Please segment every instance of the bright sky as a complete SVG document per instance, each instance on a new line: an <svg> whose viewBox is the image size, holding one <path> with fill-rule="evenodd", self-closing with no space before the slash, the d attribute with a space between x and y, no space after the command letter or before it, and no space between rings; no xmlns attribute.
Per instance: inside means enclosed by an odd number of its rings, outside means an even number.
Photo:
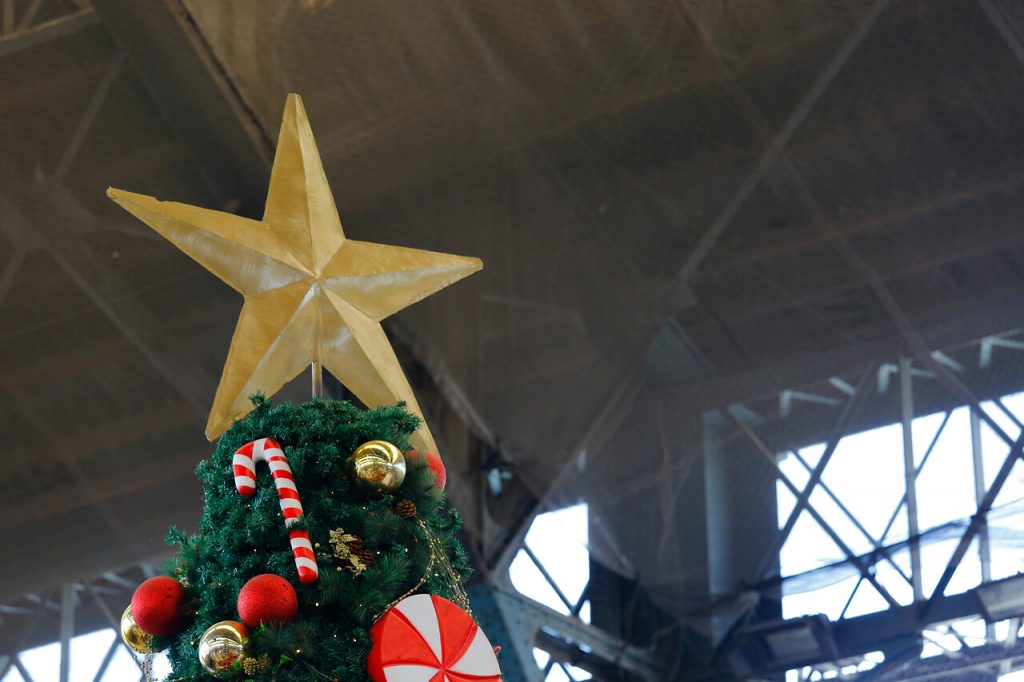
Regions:
<svg viewBox="0 0 1024 682"><path fill-rule="evenodd" d="M113 629L107 629L75 637L72 641L71 651L70 682L92 682L106 654L117 635ZM21 652L20 659L34 682L52 682L59 679L60 652L58 642ZM141 679L141 669L124 646L118 647L100 682L122 682ZM154 669L162 679L171 669L165 658L161 656L154 661ZM1 682L25 682L23 677L13 666Z"/></svg>
<svg viewBox="0 0 1024 682"><path fill-rule="evenodd" d="M537 516L525 538L526 544L545 568L566 598L574 604L579 600L589 580L589 551L587 547L589 536L588 508L585 503L569 507ZM525 551L519 550L510 567L510 579L518 591L560 613L568 615L570 610ZM592 675L581 669L566 665L569 676L556 664L545 678L545 682L564 682L590 680ZM539 667L544 668L549 660L548 653L534 648L534 656ZM587 600L580 611L580 618L585 622L590 622L590 606Z"/></svg>
<svg viewBox="0 0 1024 682"><path fill-rule="evenodd" d="M900 509L886 535L882 536L905 494L902 427L893 424L842 438L821 479L874 539L887 545L908 538L906 507ZM952 521L965 521L977 510L969 411L965 406L952 412L917 480L918 521L922 532ZM787 618L822 612L831 619L855 616L884 609L888 606L875 589L854 575L803 593L785 592L783 599L783 616ZM780 554L782 575L794 575L844 559L844 554L805 511L800 517ZM819 485L809 501L856 553L868 551L873 545ZM1024 498L1024 466L1018 461L997 500L989 523L992 528L1024 532L1024 514L998 514L998 508ZM955 535L948 539L922 544L922 585L927 596L937 583L959 539ZM1014 543L992 542L991 580L1014 575L1024 570L1024 551ZM981 424L983 477L987 489L1010 449L989 426ZM981 560L976 540L955 574L945 594L967 591L982 582ZM912 425L914 460L919 467L944 418L942 413L915 418ZM911 603L913 594L909 585L888 562L876 563L876 578L901 604ZM923 656L938 655L945 649L958 650L962 645L955 635L947 632L928 633ZM984 643L985 627L980 618L954 623L955 629L971 646ZM792 454L781 461L781 469L801 489L806 483L810 472ZM780 528L795 505L795 498L780 482L777 486ZM990 402L982 406L1011 438L1018 437L1020 430ZM814 468L824 451L824 444L801 449L800 454L808 465ZM1024 415L1024 393L1005 397L1002 401L1012 413ZM895 551L894 560L907 576L910 572L909 550ZM997 623L997 637L1005 637L1009 626Z"/></svg>

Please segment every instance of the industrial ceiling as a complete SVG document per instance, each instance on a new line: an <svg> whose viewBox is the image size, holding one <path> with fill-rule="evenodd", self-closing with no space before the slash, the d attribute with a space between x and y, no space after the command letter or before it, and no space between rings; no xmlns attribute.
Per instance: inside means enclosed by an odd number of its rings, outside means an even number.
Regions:
<svg viewBox="0 0 1024 682"><path fill-rule="evenodd" d="M396 316L387 327L424 401L450 471L449 488L482 563L500 553L537 506L590 502L594 558L641 584L665 612L683 620L707 611L710 601L702 430L706 412L826 382L850 387L873 360L929 354L1024 326L1024 153L1024 10L1009 0L843 0L438 1L434 2L119 0L4 0L0 59L0 450L3 454L0 603L66 581L159 559L167 525L193 526L203 501L192 469L211 449L201 434L242 300L228 288L105 198L108 185L259 218L285 96L297 91L305 102L347 235L352 238L481 257L484 272ZM784 441L810 443L827 425L811 420L778 428ZM751 458L728 469L754 492L770 475ZM500 497L484 483L492 468L514 474ZM281 399L303 400L305 379L287 388Z"/></svg>

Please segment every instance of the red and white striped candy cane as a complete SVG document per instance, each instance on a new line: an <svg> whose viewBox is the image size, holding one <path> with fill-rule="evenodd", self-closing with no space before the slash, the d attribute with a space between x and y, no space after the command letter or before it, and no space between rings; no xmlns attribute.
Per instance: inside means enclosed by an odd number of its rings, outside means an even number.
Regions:
<svg viewBox="0 0 1024 682"><path fill-rule="evenodd" d="M266 461L274 480L286 527L291 527L304 514L290 467L280 445L272 438L262 438L245 444L236 451L233 458L233 470L236 487L240 494L246 497L252 496L255 491L256 479L255 462ZM318 567L308 532L300 530L292 530L289 535L294 558L300 581L306 584L315 582L318 577Z"/></svg>

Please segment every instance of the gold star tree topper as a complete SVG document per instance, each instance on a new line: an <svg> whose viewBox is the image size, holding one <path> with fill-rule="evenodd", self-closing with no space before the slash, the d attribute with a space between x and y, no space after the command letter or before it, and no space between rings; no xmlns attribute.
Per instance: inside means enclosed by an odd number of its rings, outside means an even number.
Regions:
<svg viewBox="0 0 1024 682"><path fill-rule="evenodd" d="M206 427L206 435L211 441L253 408L249 397L259 391L271 396L305 368L319 363L369 407L405 402L409 411L424 417L379 321L482 268L480 259L346 239L300 96L292 94L287 99L262 222L230 214L110 188L110 197L244 296L245 300ZM412 436L414 447L438 453L426 423Z"/></svg>

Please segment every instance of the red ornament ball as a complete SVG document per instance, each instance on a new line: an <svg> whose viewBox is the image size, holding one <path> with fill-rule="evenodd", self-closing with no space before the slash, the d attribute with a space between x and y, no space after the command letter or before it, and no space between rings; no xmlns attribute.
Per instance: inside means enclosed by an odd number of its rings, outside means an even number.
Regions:
<svg viewBox="0 0 1024 682"><path fill-rule="evenodd" d="M291 583L282 577L274 574L261 574L249 580L240 590L237 603L237 608L241 621L250 628L255 629L262 623L275 622L293 622L298 614L298 602L297 593Z"/></svg>
<svg viewBox="0 0 1024 682"><path fill-rule="evenodd" d="M424 462L434 473L436 478L437 488L444 490L446 483L446 470L441 459L437 454L423 451L412 450L405 453L405 457L408 464L412 466L422 466Z"/></svg>
<svg viewBox="0 0 1024 682"><path fill-rule="evenodd" d="M131 602L131 613L138 627L146 633L155 636L168 636L177 634L185 627L188 618L186 608L187 595L184 586L175 579L165 576L150 578L140 584L134 593Z"/></svg>

